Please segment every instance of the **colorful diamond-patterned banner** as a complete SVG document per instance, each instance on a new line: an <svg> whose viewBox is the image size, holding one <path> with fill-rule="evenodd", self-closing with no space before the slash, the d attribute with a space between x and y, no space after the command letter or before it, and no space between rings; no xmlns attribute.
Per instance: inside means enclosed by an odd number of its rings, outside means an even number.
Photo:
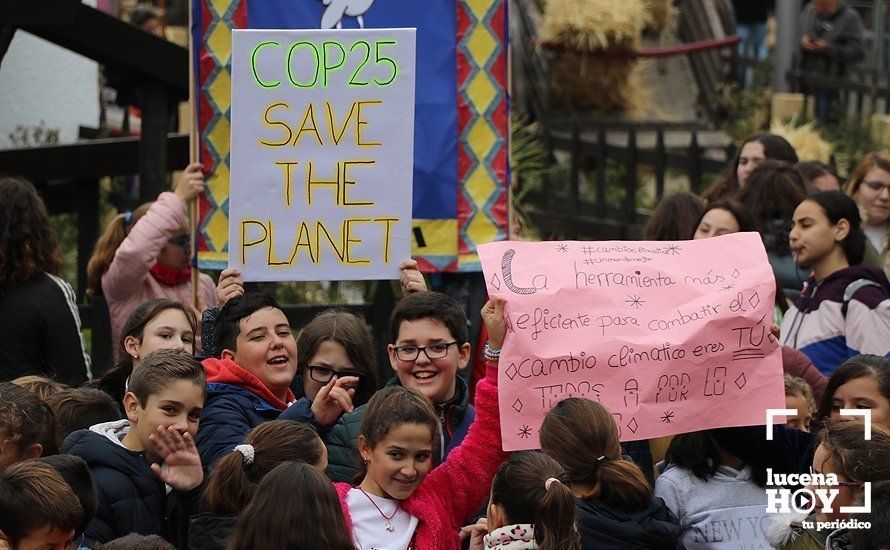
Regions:
<svg viewBox="0 0 890 550"><path fill-rule="evenodd" d="M478 271L480 267L475 245L507 238L509 122L507 86L507 9L505 0L361 0L365 12L357 16L332 11L331 6L342 4L308 0L193 0L193 33L199 113L200 153L207 172L207 193L201 200L198 256L200 268L221 269L227 265L231 28L414 27L418 29L416 113L415 130L413 253L425 271Z"/></svg>

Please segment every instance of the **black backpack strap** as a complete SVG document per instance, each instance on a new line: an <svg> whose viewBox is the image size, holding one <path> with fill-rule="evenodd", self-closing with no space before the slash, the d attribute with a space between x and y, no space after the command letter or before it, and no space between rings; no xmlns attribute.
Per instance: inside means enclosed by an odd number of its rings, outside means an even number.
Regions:
<svg viewBox="0 0 890 550"><path fill-rule="evenodd" d="M857 292L861 289L867 286L874 286L882 288L880 284L869 279L861 278L849 283L845 289L843 296L842 313L844 319L846 318L849 303Z"/></svg>

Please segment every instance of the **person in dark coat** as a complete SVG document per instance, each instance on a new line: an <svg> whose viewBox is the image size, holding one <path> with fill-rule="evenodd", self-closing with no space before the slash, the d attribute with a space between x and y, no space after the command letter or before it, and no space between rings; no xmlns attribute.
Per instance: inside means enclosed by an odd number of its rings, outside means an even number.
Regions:
<svg viewBox="0 0 890 550"><path fill-rule="evenodd" d="M183 350L158 350L146 357L142 367L133 374L124 404L128 419L93 426L88 430L75 431L64 442L61 452L81 457L88 465L95 481L99 502L96 514L86 529L84 539L89 542L103 543L128 534L160 535L180 547L186 543L189 512L199 494L204 475L192 435L196 431L204 399L204 373L199 363Z"/></svg>
<svg viewBox="0 0 890 550"><path fill-rule="evenodd" d="M196 440L203 464L212 466L222 457L230 453L240 444L251 429L264 422L277 419L290 420L305 420L305 410L292 406L297 400L291 389L296 371L296 342L286 317L273 297L262 294L248 294L230 299L222 309L216 321L214 341L220 350L220 358L211 357L202 362L207 378L207 398ZM330 414L336 420L345 409L352 410L350 401L348 405L338 397L347 396L352 397L355 390L344 387L355 381L352 377L332 379L316 397L322 415Z"/></svg>
<svg viewBox="0 0 890 550"><path fill-rule="evenodd" d="M849 66L865 58L865 51L863 41L863 26L857 11L840 0L814 0L803 8L800 16L801 50L800 66L803 71L821 76L840 78L846 77ZM837 90L818 87L811 91L816 96L816 117L820 122L827 123L837 121L842 114Z"/></svg>
<svg viewBox="0 0 890 550"><path fill-rule="evenodd" d="M54 236L45 205L32 184L22 178L0 178L0 284L0 381L9 381L26 375L40 375L76 387L90 378L90 359L82 336L76 297L70 285L59 277L62 264L61 252Z"/></svg>
<svg viewBox="0 0 890 550"><path fill-rule="evenodd" d="M275 420L261 424L249 432L243 443L216 464L203 492L201 513L195 515L190 519L189 534L189 550L223 550L227 547L241 513L252 500L262 479L278 465L285 462L304 462L314 466L322 473L327 465L327 452L315 429L309 424L286 420Z"/></svg>
<svg viewBox="0 0 890 550"><path fill-rule="evenodd" d="M582 398L569 398L559 402L547 415L540 428L540 442L542 450L562 465L566 472L568 484L576 498L577 523L583 550L626 550L631 549L674 550L682 547L679 540L682 530L679 521L662 499L654 496L653 488L637 465L622 458L618 427L611 413L599 403Z"/></svg>

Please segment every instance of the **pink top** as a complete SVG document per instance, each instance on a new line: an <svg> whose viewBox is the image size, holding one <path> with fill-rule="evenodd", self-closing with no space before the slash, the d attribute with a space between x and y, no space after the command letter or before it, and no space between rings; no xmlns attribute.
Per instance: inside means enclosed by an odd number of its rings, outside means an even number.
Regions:
<svg viewBox="0 0 890 550"><path fill-rule="evenodd" d="M458 550L460 546L459 530L483 504L489 493L494 475L499 465L508 458L509 454L502 451L497 389L497 365L486 361L486 376L477 383L475 400L476 416L466 437L460 445L451 452L446 460L427 475L413 495L402 502L402 508L419 520L414 539L414 548L425 549ZM353 528L346 497L352 485L345 483L335 483L350 533Z"/></svg>
<svg viewBox="0 0 890 550"><path fill-rule="evenodd" d="M191 281L174 287L159 283L149 272L168 240L182 230L186 223L186 203L173 193L165 191L132 228L117 250L108 270L102 276L102 290L109 309L114 347L117 353L123 327L133 310L146 301L157 298L168 298L188 305L192 304ZM199 274L200 299L205 307L217 306L218 302L213 281L207 274ZM196 350L200 346L196 340Z"/></svg>

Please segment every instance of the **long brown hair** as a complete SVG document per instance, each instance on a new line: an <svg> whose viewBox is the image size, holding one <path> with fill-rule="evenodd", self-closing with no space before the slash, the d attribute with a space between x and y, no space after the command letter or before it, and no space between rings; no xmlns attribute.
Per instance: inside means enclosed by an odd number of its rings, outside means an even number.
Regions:
<svg viewBox="0 0 890 550"><path fill-rule="evenodd" d="M362 373L353 401L355 406L365 405L377 388L377 364L374 354L373 338L364 320L350 313L340 310L328 310L319 314L301 330L297 340L297 376L302 376L319 347L324 341L330 341L341 345L357 371Z"/></svg>
<svg viewBox="0 0 890 550"><path fill-rule="evenodd" d="M260 483L252 500L240 516L228 546L228 550L245 550L275 548L287 548L293 550L313 550L319 548L335 550L352 550L354 547L337 493L329 480L313 466L295 462L285 462L275 467Z"/></svg>
<svg viewBox="0 0 890 550"><path fill-rule="evenodd" d="M509 524L526 523L534 526L536 540L541 550L581 550L580 538L575 527L575 499L566 482L564 469L552 458L540 452L522 452L514 454L498 468L492 483L491 503L502 507ZM549 478L557 479L548 486Z"/></svg>
<svg viewBox="0 0 890 550"><path fill-rule="evenodd" d="M266 475L280 464L290 461L296 461L314 465L319 462L323 451L323 445L317 433L310 425L290 420L274 420L259 425L251 430L245 439L245 444L251 445L254 450L254 461L247 465L244 455L239 451L234 451L221 459L215 466L203 495L205 506L209 512L220 515L235 514L241 511L251 500L259 484Z"/></svg>
<svg viewBox="0 0 890 550"><path fill-rule="evenodd" d="M805 184L800 173L787 163L767 160L754 169L748 177L746 185L738 195L738 199L747 212L751 214L754 220L756 229L761 235L768 251L782 255L789 254L789 229L797 206L807 198Z"/></svg>
<svg viewBox="0 0 890 550"><path fill-rule="evenodd" d="M561 464L567 473L569 485L591 486L592 490L586 497L593 498L607 505L625 511L637 511L646 508L652 500L653 491L639 467L632 462L622 459L618 428L612 414L601 404L582 398L568 398L558 403L546 416L540 429L540 441L543 451Z"/></svg>
<svg viewBox="0 0 890 550"><path fill-rule="evenodd" d="M738 179L737 172L742 150L747 143L758 142L763 146L765 159L781 161L794 165L799 160L793 146L783 137L773 134L760 134L751 137L744 141L738 148L732 160L728 165L722 179L711 186L702 195L702 199L706 202L728 198L736 194L741 188Z"/></svg>
<svg viewBox="0 0 890 550"><path fill-rule="evenodd" d="M124 341L131 336L135 338L141 343L144 336L144 328L159 315L166 310L174 309L183 312L193 332L197 332L197 320L194 311L189 307L179 302L164 298L147 300L137 307L130 315L122 330L118 353L119 361L110 369L95 383L96 387L112 396L118 403L122 402L125 393L124 389L126 380L130 377L133 371L133 359L126 351Z"/></svg>
<svg viewBox="0 0 890 550"><path fill-rule="evenodd" d="M62 265L62 257L58 244L51 227L46 206L33 185L25 179L16 177L0 177L0 289L23 284L44 273L59 275Z"/></svg>
<svg viewBox="0 0 890 550"><path fill-rule="evenodd" d="M695 231L698 222L702 215L704 208L703 202L696 195L686 192L678 192L662 198L657 207L653 210L645 227L642 240L663 241L688 240Z"/></svg>
<svg viewBox="0 0 890 550"><path fill-rule="evenodd" d="M96 243L94 250L87 267L87 294L88 298L94 298L103 294L101 281L102 277L109 267L118 249L132 228L154 203L145 203L133 211L116 215L109 223L105 230Z"/></svg>

